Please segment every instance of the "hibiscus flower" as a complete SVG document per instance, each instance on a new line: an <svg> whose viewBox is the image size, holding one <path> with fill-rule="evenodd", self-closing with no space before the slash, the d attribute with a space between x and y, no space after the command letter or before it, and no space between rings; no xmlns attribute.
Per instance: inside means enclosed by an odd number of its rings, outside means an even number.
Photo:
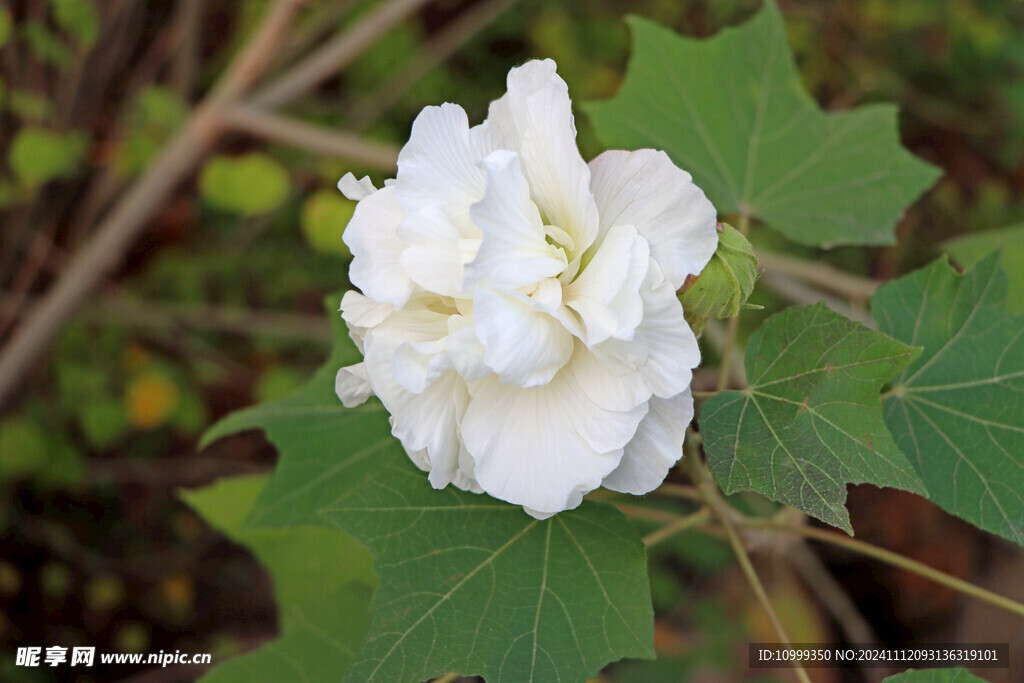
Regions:
<svg viewBox="0 0 1024 683"><path fill-rule="evenodd" d="M717 246L716 211L690 177L659 150L607 151L587 164L580 155L568 91L552 60L530 62L509 72L507 93L490 105L486 122L470 128L464 109L452 104L425 108L415 120L409 140L399 155L397 177L380 190L348 173L338 184L343 194L360 202L343 236L353 255L349 278L360 291L346 292L340 309L365 362L339 370L335 389L345 406L355 406L375 394L391 414L393 432L436 489L451 484L520 505L538 519L578 506L585 494L599 487L640 495L657 487L677 460L693 408L689 385L701 355L676 293L688 275L699 275Z"/></svg>

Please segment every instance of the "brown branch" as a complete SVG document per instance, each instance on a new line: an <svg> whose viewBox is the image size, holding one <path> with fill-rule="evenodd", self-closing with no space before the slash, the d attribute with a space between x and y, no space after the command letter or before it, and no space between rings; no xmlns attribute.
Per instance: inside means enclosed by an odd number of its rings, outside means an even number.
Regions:
<svg viewBox="0 0 1024 683"><path fill-rule="evenodd" d="M250 99L250 103L265 108L274 108L290 102L302 96L349 64L378 40L378 38L431 0L390 0L381 4L364 18L291 68L273 82L257 91Z"/></svg>
<svg viewBox="0 0 1024 683"><path fill-rule="evenodd" d="M323 155L340 157L390 173L395 171L399 150L392 145L368 140L346 132L333 130L288 117L272 113L250 105L238 104L224 111L224 121L225 125L260 137L285 143Z"/></svg>
<svg viewBox="0 0 1024 683"><path fill-rule="evenodd" d="M102 222L87 244L78 252L66 271L15 332L0 353L0 406L6 401L34 362L47 347L66 319L96 287L122 260L130 244L146 225L146 221L167 198L182 179L193 169L219 136L221 130L217 108L233 103L249 89L265 68L301 5L301 0L277 0L268 12L252 39L230 66L206 100L192 114L182 130L169 144L159 158L129 190L106 220Z"/></svg>

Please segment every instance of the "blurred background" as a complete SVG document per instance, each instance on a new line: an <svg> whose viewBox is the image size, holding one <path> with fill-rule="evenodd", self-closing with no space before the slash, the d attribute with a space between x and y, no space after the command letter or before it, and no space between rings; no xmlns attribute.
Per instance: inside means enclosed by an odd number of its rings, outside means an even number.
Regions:
<svg viewBox="0 0 1024 683"><path fill-rule="evenodd" d="M269 0L5 0L0 9L0 365L0 460L0 681L62 681L76 670L15 667L17 646L86 645L108 652L212 652L214 664L275 638L277 619L270 578L248 552L211 529L177 497L177 490L274 467L275 452L258 433L246 433L197 452L197 438L213 421L232 410L289 393L324 359L330 341L323 296L346 288L348 253L340 238L354 207L334 187L347 170L381 181L393 175L394 156L423 105L457 101L479 123L512 66L534 57L554 57L576 102L614 95L630 52L624 11L649 17L690 36L706 36L750 16L760 3L747 0L541 0L310 0L294 4L289 30L276 35ZM816 252L760 229L757 245L826 261L867 278L888 279L935 258L949 239L1021 222L1024 181L1024 3L995 0L779 0L805 85L826 110L879 101L898 103L904 144L946 174L899 224L899 246ZM892 645L948 641L1024 642L1021 623L916 577L818 547L802 560L785 548L763 547L756 555L795 642L839 642L852 624ZM746 642L773 640L772 632L721 541L688 533L656 547L651 569L657 615L658 662L624 662L601 675L607 681L703 681L782 680L746 670ZM849 501L857 535L1013 597L1024 598L1020 552L908 495L855 486ZM177 681L201 676L202 667L119 667L94 667L70 680ZM746 333L789 301L761 287L751 300L767 308L743 319ZM879 672L817 670L815 681L878 680ZM586 159L601 151L584 115L578 113L579 142ZM864 617L836 608L835 586L844 587ZM1024 681L1018 658L1015 670L979 672L989 680ZM1015 272L1016 307L1024 307L1024 283ZM255 41L258 47L239 63L232 58ZM57 291L63 304L38 307Z"/></svg>

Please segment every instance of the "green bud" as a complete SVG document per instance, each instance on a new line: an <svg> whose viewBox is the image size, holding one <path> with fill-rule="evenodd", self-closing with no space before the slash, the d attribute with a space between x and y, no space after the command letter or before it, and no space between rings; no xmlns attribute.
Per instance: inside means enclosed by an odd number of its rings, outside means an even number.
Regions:
<svg viewBox="0 0 1024 683"><path fill-rule="evenodd" d="M684 284L680 297L686 319L696 334L701 332L708 318L724 319L737 315L752 292L758 275L756 258L751 245L741 233L727 224L719 224L719 240L716 252L698 277L690 276Z"/></svg>

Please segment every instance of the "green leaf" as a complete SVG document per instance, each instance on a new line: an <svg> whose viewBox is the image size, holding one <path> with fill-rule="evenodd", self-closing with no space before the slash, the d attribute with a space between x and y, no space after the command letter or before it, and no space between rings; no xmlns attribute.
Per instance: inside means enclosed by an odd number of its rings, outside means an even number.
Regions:
<svg viewBox="0 0 1024 683"><path fill-rule="evenodd" d="M916 356L917 350L829 310L824 304L790 308L770 318L751 338L746 353L746 369L750 385L746 391L722 391L703 405L699 419L711 473L727 493L750 489L853 534L845 504L847 483L869 483L921 493L925 490L914 469L889 435L882 417L880 389Z"/></svg>
<svg viewBox="0 0 1024 683"><path fill-rule="evenodd" d="M302 230L308 243L317 251L324 253L334 253L351 258L351 252L342 240L342 235L355 210L356 202L347 199L336 191L317 191L304 202L302 209Z"/></svg>
<svg viewBox="0 0 1024 683"><path fill-rule="evenodd" d="M80 47L87 49L92 46L98 36L100 25L99 16L93 3L89 0L50 0L54 18L59 27L74 38Z"/></svg>
<svg viewBox="0 0 1024 683"><path fill-rule="evenodd" d="M1010 312L1018 314L1024 313L1024 225L1020 225L996 230L991 230L954 239L945 243L942 248L963 268L970 268L991 252L1000 250L1000 263L1007 276L1008 282L1007 307Z"/></svg>
<svg viewBox="0 0 1024 683"><path fill-rule="evenodd" d="M653 615L648 587L644 547L626 519L610 506L589 503L540 522L527 516L520 508L486 497L449 488L440 492L432 490L407 459L326 508L321 514L368 546L376 559L382 586L373 599L371 632L357 662L346 677L351 681L421 681L448 671L481 675L489 681L583 680L593 676L611 660L626 657L653 657Z"/></svg>
<svg viewBox="0 0 1024 683"><path fill-rule="evenodd" d="M298 527L287 529L251 529L242 524L266 483L267 477L240 477L220 481L203 489L182 493L183 498L209 522L235 541L249 547L273 576L281 620L282 636L254 652L232 659L217 667L201 680L208 682L224 683L234 681L317 681L340 680L367 632L369 599L376 582L369 553L346 535L334 529L322 527Z"/></svg>
<svg viewBox="0 0 1024 683"><path fill-rule="evenodd" d="M979 678L963 668L941 668L943 669L911 670L885 678L883 683L985 683L985 679Z"/></svg>
<svg viewBox="0 0 1024 683"><path fill-rule="evenodd" d="M11 34L13 22L9 9L6 7L0 7L0 48L2 48L7 42Z"/></svg>
<svg viewBox="0 0 1024 683"><path fill-rule="evenodd" d="M1024 545L1024 378L1024 316L1010 316L1006 310L1007 280L993 253L961 276L943 259L884 286L872 298L872 312L882 331L925 350L893 383L892 393L885 403L885 422L923 480L931 500L950 512L986 530Z"/></svg>
<svg viewBox="0 0 1024 683"><path fill-rule="evenodd" d="M11 416L0 421L0 453L5 454L0 460L0 481L16 478L32 473L45 466L49 458L49 450L45 432L30 418L23 416Z"/></svg>
<svg viewBox="0 0 1024 683"><path fill-rule="evenodd" d="M188 114L188 105L179 95L166 88L152 86L143 90L133 104L133 110L128 122L127 131L117 148L114 163L118 171L124 175L132 175L141 172L155 159L174 132L180 128Z"/></svg>
<svg viewBox="0 0 1024 683"><path fill-rule="evenodd" d="M371 606L372 624L369 638L348 677L352 680L421 680L452 671L485 675L491 683L522 680L585 680L611 661L625 657L653 657L653 619L643 546L634 527L611 506L590 503L540 523L519 507L452 488L435 492L391 435L387 412L376 402L356 409L344 409L333 392L336 369L359 358L335 313L335 345L330 359L306 386L288 398L231 415L206 434L204 442L244 429L261 426L280 453L280 465L250 513L247 524L262 528L333 523L373 550L382 585Z"/></svg>
<svg viewBox="0 0 1024 683"><path fill-rule="evenodd" d="M80 132L72 132L62 133L32 126L26 126L19 130L12 143L9 151L8 161L14 173L23 185L29 187L37 187L52 179L68 176L74 173L81 162L88 148L88 137Z"/></svg>
<svg viewBox="0 0 1024 683"><path fill-rule="evenodd" d="M286 200L291 188L288 173L278 162L266 154L253 152L238 157L214 156L205 163L200 175L200 190L205 199L220 209L248 216L267 213L279 207Z"/></svg>
<svg viewBox="0 0 1024 683"><path fill-rule="evenodd" d="M876 104L845 113L823 113L803 87L787 42L784 23L776 5L771 1L748 23L707 40L687 39L638 16L630 18L634 48L624 84L615 98L584 106L607 147L634 149L649 147L665 150L678 165L690 172L721 213L742 212L757 217L796 241L815 246L894 243L893 228L907 206L938 178L938 170L911 155L899 145L895 107Z"/></svg>
<svg viewBox="0 0 1024 683"><path fill-rule="evenodd" d="M22 27L21 32L33 55L40 61L49 63L58 68L62 69L71 65L74 59L74 54L59 36L50 31L43 22L35 20L27 20Z"/></svg>

